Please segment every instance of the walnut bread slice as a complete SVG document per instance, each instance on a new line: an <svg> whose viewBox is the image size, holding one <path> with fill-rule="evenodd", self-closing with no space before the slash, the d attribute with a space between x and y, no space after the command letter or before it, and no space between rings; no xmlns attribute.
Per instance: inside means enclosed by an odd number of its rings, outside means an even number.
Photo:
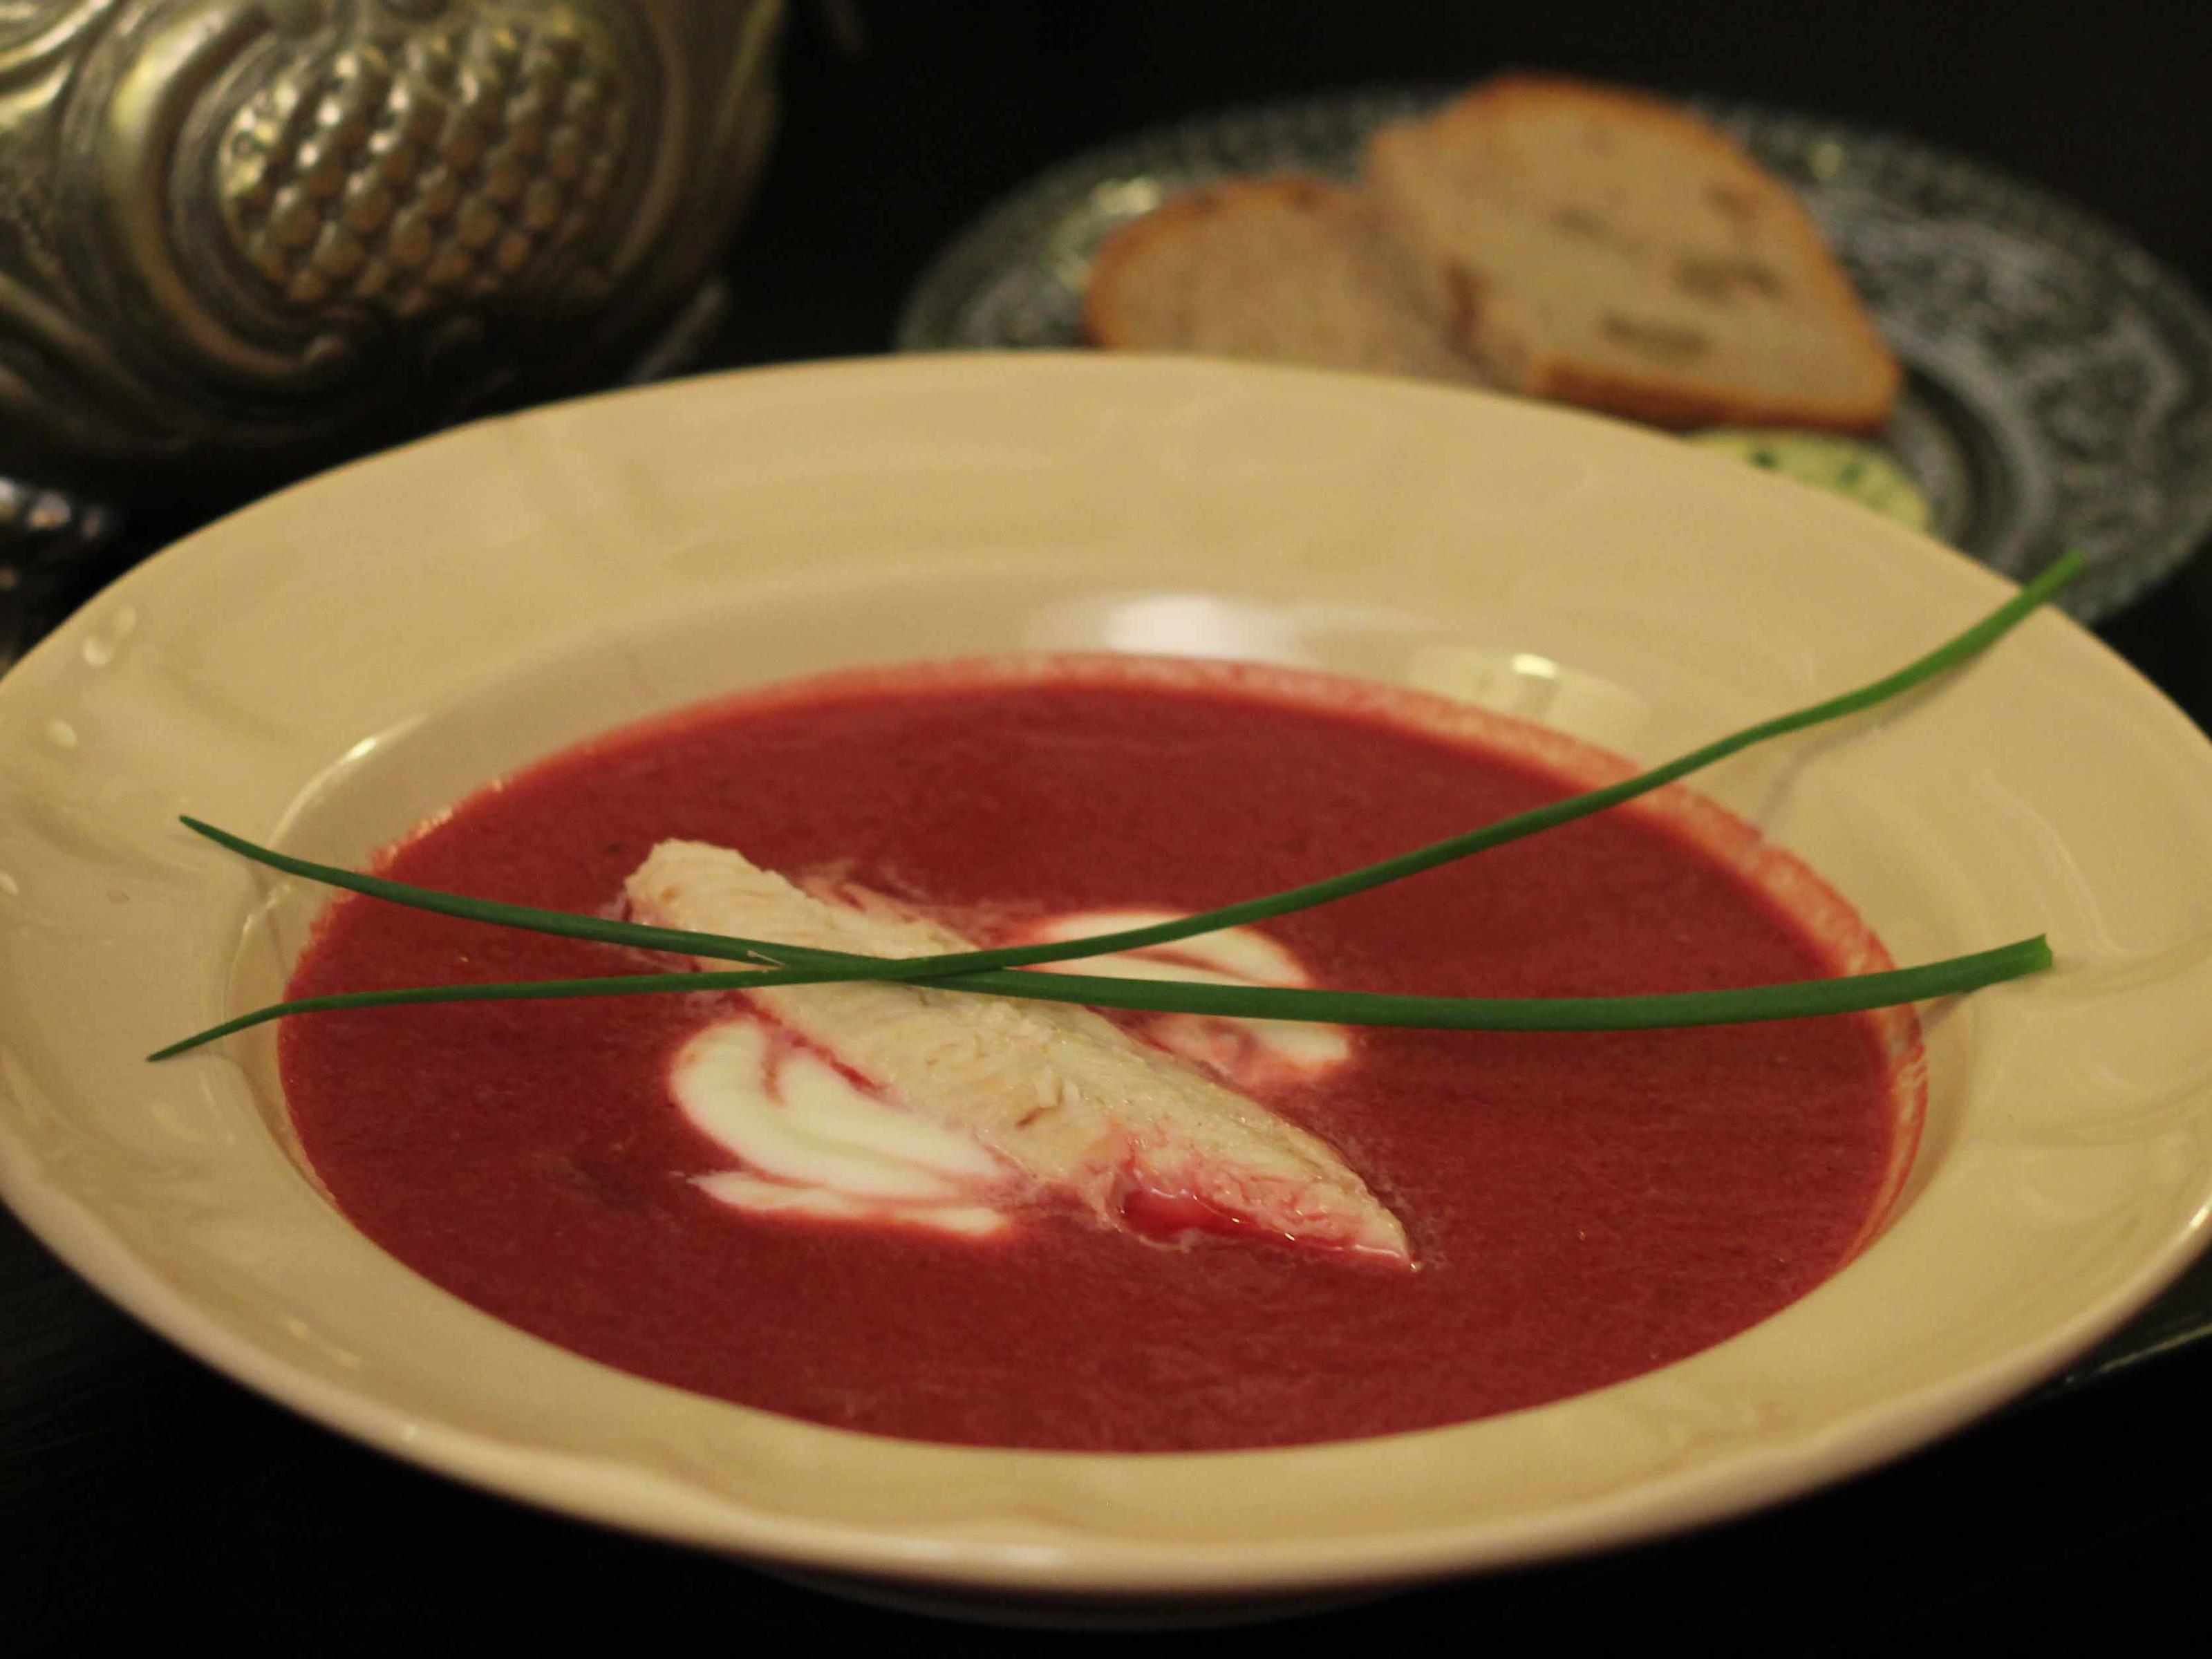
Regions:
<svg viewBox="0 0 2212 1659"><path fill-rule="evenodd" d="M1367 191L1415 291L1447 339L1508 388L1666 425L1774 424L1869 431L1886 423L1900 385L1900 370L1809 216L1791 192L1721 133L1690 114L1650 96L1561 79L1515 75L1483 84L1429 118L1384 128L1370 140L1365 159Z"/></svg>

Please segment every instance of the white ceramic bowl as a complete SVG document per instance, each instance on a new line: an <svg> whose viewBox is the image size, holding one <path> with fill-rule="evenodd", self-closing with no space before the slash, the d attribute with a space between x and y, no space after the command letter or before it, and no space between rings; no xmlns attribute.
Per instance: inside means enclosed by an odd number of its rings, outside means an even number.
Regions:
<svg viewBox="0 0 2212 1659"><path fill-rule="evenodd" d="M890 1442L781 1419L635 1379L501 1326L395 1265L335 1214L289 1151L266 1033L157 1067L147 1050L276 992L319 895L269 879L175 827L179 811L350 862L477 784L587 732L732 687L857 663L1069 647L1267 659L1419 685L1528 714L1647 761L1887 670L1996 604L2004 586L1966 560L1860 510L1642 431L1507 399L1346 377L1169 361L1006 356L866 362L702 380L483 424L316 479L215 526L134 571L0 682L0 1161L8 1200L60 1255L120 1304L216 1367L324 1423L398 1455L549 1506L792 1569L968 1595L1206 1600L1357 1589L1620 1543L1770 1504L1917 1446L2035 1382L2117 1325L2186 1264L2212 1206L2212 746L2124 665L2061 617L2040 615L1960 679L1870 720L1747 754L1706 775L1705 787L1824 872L1908 963L2048 930L2060 969L1931 1012L1929 1129L1894 1222L1848 1269L1775 1319L1684 1363L1583 1397L1448 1430L1293 1450L1138 1457L1012 1453Z"/></svg>

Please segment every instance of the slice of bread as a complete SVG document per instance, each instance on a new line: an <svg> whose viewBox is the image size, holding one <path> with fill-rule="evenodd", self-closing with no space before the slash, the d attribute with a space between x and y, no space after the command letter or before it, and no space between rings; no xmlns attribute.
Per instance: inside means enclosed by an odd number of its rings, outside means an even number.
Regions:
<svg viewBox="0 0 2212 1659"><path fill-rule="evenodd" d="M1316 179L1285 177L1227 181L1179 196L1111 236L1097 258L1085 297L1083 329L1093 344L1125 349L1192 353L1464 381L1480 379L1476 365L1450 347L1411 292L1359 197Z"/></svg>
<svg viewBox="0 0 2212 1659"><path fill-rule="evenodd" d="M1448 339L1512 389L1668 425L1771 424L1871 431L1887 420L1901 373L1810 218L1793 195L1723 135L1694 117L1651 97L1567 80L1514 76L1484 84L1431 118L1378 131L1366 151L1367 190L1418 294Z"/></svg>

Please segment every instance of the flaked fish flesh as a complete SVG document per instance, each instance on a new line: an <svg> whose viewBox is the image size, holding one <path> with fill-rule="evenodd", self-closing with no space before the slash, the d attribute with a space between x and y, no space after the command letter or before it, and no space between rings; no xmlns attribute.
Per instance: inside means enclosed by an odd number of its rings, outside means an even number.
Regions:
<svg viewBox="0 0 2212 1659"><path fill-rule="evenodd" d="M1321 1139L1085 1008L877 981L766 988L744 994L760 1011L914 1112L966 1132L1042 1186L1068 1195L1107 1224L1153 1237L1196 1231L1274 1237L1412 1265L1401 1224ZM904 958L975 949L954 930L856 889L841 889L837 902L816 896L728 849L692 841L659 844L625 884L630 915L651 925L744 936L817 949Z"/></svg>

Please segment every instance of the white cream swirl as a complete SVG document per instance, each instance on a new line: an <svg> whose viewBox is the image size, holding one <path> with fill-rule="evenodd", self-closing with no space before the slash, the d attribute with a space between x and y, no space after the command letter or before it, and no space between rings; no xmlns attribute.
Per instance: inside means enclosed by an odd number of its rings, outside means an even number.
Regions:
<svg viewBox="0 0 2212 1659"><path fill-rule="evenodd" d="M720 1201L753 1214L836 1224L906 1226L979 1240L1006 1232L1027 1194L1022 1175L969 1134L911 1111L786 1033L758 1012L747 1009L702 1029L683 1045L670 1070L671 1093L689 1121L735 1161L737 1167L696 1176L696 1185ZM1352 1036L1343 1026L1164 1013L1137 1018L1136 1031L1244 1091L1256 1093L1322 1076L1352 1058ZM1061 971L1232 985L1305 986L1310 980L1293 952L1255 929L1238 927L1146 950L1048 964ZM1025 930L1016 943L1066 940L1176 920L1171 911L1134 910L1066 914Z"/></svg>

